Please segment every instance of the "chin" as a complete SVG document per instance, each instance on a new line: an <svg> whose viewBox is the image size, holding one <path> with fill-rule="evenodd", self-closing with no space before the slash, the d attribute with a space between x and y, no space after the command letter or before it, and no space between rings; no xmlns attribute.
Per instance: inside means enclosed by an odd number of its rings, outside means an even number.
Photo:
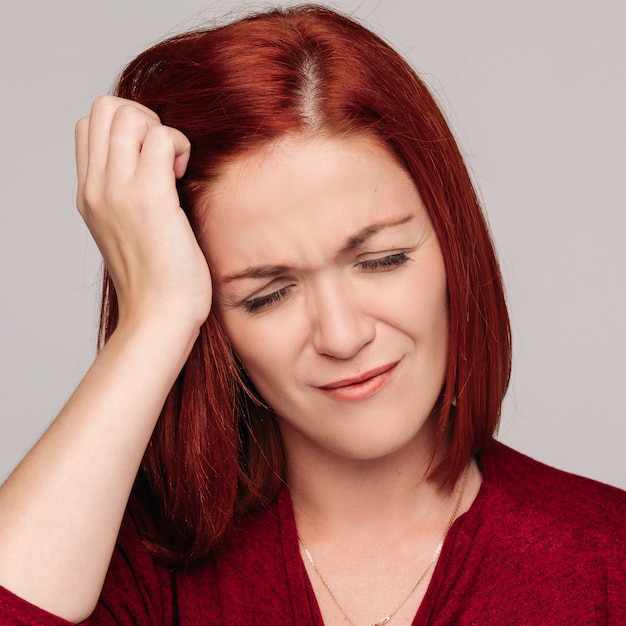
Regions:
<svg viewBox="0 0 626 626"><path fill-rule="evenodd" d="M346 439L334 451L339 455L355 461L369 462L389 460L395 457L402 457L406 455L416 459L423 456L425 450L429 456L431 454L433 442L429 432L429 437L421 437L421 431L416 433L398 433L394 436L387 430L384 435L380 433L364 435L360 437L356 434L351 437L351 446L346 448ZM422 455L418 455L421 449Z"/></svg>

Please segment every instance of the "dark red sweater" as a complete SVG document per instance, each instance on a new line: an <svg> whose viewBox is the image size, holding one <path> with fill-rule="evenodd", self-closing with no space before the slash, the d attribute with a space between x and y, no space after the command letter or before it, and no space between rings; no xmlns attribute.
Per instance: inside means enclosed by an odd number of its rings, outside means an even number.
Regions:
<svg viewBox="0 0 626 626"><path fill-rule="evenodd" d="M471 509L452 526L414 625L582 625L595 624L626 625L626 492L586 479L552 469L495 442L479 460L485 480ZM289 494L285 489L274 507L247 520L232 532L222 549L205 565L174 573L156 564L144 550L129 519L125 519L99 604L88 624L148 626L249 625L322 625L322 620L300 555ZM0 624L5 625L62 626L68 623L46 613L0 588Z"/></svg>

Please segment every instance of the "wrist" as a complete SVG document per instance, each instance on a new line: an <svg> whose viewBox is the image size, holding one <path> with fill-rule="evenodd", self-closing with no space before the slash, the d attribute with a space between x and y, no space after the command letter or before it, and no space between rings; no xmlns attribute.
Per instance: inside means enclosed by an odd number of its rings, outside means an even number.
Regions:
<svg viewBox="0 0 626 626"><path fill-rule="evenodd" d="M123 345L135 352L141 360L153 367L158 366L161 362L167 369L174 368L176 376L183 366L198 336L204 320L190 320L171 311L160 310L149 315L121 315L116 328L107 344Z"/></svg>

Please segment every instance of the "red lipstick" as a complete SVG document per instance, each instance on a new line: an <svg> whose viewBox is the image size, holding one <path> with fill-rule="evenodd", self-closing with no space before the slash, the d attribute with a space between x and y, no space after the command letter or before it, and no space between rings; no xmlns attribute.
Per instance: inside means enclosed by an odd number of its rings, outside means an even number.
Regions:
<svg viewBox="0 0 626 626"><path fill-rule="evenodd" d="M354 377L343 379L322 385L317 388L326 394L340 400L361 400L369 397L373 395L385 385L391 377L398 361L367 371L360 375Z"/></svg>

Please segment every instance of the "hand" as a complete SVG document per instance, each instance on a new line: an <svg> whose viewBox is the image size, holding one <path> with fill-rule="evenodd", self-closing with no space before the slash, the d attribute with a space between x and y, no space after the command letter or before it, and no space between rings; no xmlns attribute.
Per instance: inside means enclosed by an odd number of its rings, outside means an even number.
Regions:
<svg viewBox="0 0 626 626"><path fill-rule="evenodd" d="M129 320L159 319L159 323L183 323L198 328L207 317L211 304L211 282L207 263L186 217L180 206L175 183L185 172L190 153L190 143L179 130L162 125L156 114L140 104L111 96L96 99L89 116L80 120L76 127L76 155L78 175L77 205L103 256L117 292L121 324Z"/></svg>

